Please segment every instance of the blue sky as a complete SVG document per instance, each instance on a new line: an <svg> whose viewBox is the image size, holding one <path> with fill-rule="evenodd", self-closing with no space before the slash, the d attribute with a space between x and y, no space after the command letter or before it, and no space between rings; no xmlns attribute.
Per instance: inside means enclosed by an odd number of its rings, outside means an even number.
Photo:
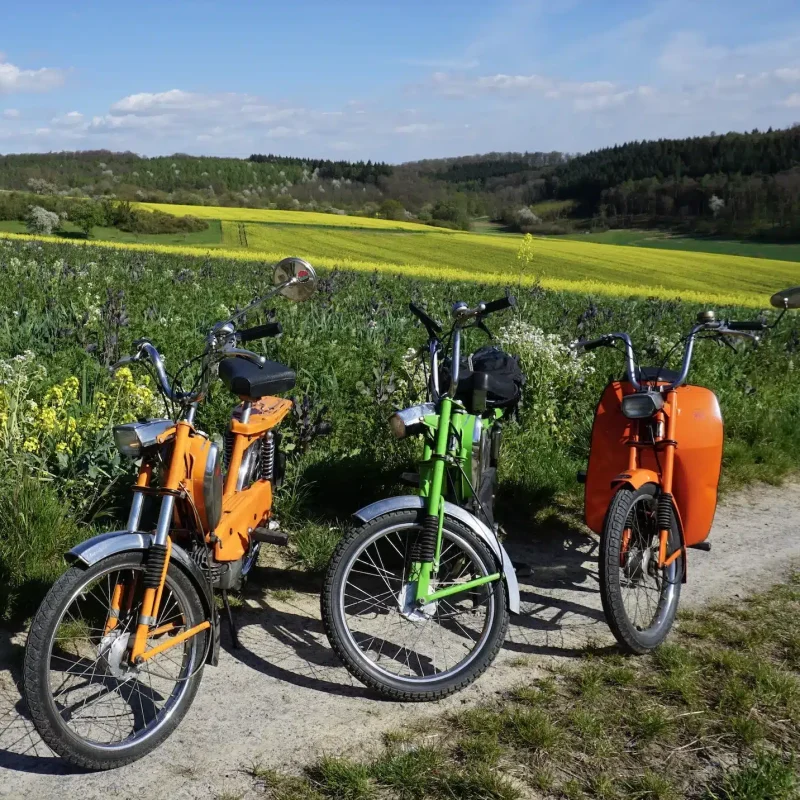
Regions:
<svg viewBox="0 0 800 800"><path fill-rule="evenodd" d="M491 3L474 1L334 2L157 2L115 3L74 1L17 3L0 25L0 152L111 148L151 155L181 152L241 156L254 152L394 161L505 150L561 150L576 152L630 140L784 126L800 121L800 4L796 0L605 2L594 0L521 0Z"/></svg>

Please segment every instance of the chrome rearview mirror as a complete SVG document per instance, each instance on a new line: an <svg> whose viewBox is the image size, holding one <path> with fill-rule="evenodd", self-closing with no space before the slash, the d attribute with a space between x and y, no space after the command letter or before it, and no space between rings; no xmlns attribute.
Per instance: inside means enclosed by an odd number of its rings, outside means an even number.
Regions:
<svg viewBox="0 0 800 800"><path fill-rule="evenodd" d="M309 299L316 289L317 278L314 268L305 260L295 257L290 257L282 260L275 265L273 276L273 283L284 297L297 302L301 302Z"/></svg>
<svg viewBox="0 0 800 800"><path fill-rule="evenodd" d="M796 286L781 291L774 294L770 299L771 305L782 310L800 308L800 286Z"/></svg>

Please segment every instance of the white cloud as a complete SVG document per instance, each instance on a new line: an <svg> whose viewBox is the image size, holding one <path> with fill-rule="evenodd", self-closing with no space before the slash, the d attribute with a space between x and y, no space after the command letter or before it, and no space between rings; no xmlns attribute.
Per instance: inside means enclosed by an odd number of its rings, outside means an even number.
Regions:
<svg viewBox="0 0 800 800"><path fill-rule="evenodd" d="M426 123L411 123L409 124L401 125L394 127L393 132L401 134L415 134L429 132L432 128L432 126Z"/></svg>
<svg viewBox="0 0 800 800"><path fill-rule="evenodd" d="M84 119L84 115L77 111L72 111L63 115L54 117L50 122L54 125L62 125L68 127L81 125Z"/></svg>
<svg viewBox="0 0 800 800"><path fill-rule="evenodd" d="M212 95L186 92L178 89L174 89L165 92L157 93L141 93L130 95L111 105L111 114L117 114L159 115L168 112L206 112L220 107L230 95Z"/></svg>
<svg viewBox="0 0 800 800"><path fill-rule="evenodd" d="M780 80L792 83L796 82L800 82L800 68L779 68L774 71L774 75Z"/></svg>
<svg viewBox="0 0 800 800"><path fill-rule="evenodd" d="M6 61L0 56L0 94L6 94L28 92L42 92L57 88L64 84L65 74L63 70L51 68L23 69Z"/></svg>
<svg viewBox="0 0 800 800"><path fill-rule="evenodd" d="M697 74L710 69L724 60L729 53L724 47L708 45L703 34L695 31L681 31L670 37L661 54L658 63L661 69L669 73L684 74Z"/></svg>
<svg viewBox="0 0 800 800"><path fill-rule="evenodd" d="M3 111L3 117L7 119L16 119L20 117L20 110L12 108L8 108Z"/></svg>
<svg viewBox="0 0 800 800"><path fill-rule="evenodd" d="M794 93L788 97L784 100L783 105L788 108L796 108L800 109L800 93Z"/></svg>

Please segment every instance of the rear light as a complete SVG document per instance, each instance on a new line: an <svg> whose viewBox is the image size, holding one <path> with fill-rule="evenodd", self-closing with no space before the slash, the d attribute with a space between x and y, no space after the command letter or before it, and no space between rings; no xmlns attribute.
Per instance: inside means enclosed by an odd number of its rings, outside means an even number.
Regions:
<svg viewBox="0 0 800 800"><path fill-rule="evenodd" d="M664 402L663 397L660 393L653 391L646 391L628 395L624 397L621 404L622 412L628 419L645 419L651 417L663 407Z"/></svg>

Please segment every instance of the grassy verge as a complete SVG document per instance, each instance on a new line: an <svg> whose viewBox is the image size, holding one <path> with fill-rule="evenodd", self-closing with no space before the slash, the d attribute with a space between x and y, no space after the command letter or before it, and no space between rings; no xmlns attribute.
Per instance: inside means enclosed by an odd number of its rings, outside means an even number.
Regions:
<svg viewBox="0 0 800 800"><path fill-rule="evenodd" d="M298 778L255 766L249 770L266 797L274 800L336 798L340 800L398 799L405 800L472 798L511 800L528 797L601 798L608 800L662 800L685 797L707 800L788 800L799 796L797 750L800 743L800 575L787 584L737 604L724 603L698 613L684 613L677 634L650 657L629 660L618 655L588 654L576 668L558 670L544 679L524 683L497 702L481 705L421 726L385 735L382 749L364 761L325 756Z"/></svg>

